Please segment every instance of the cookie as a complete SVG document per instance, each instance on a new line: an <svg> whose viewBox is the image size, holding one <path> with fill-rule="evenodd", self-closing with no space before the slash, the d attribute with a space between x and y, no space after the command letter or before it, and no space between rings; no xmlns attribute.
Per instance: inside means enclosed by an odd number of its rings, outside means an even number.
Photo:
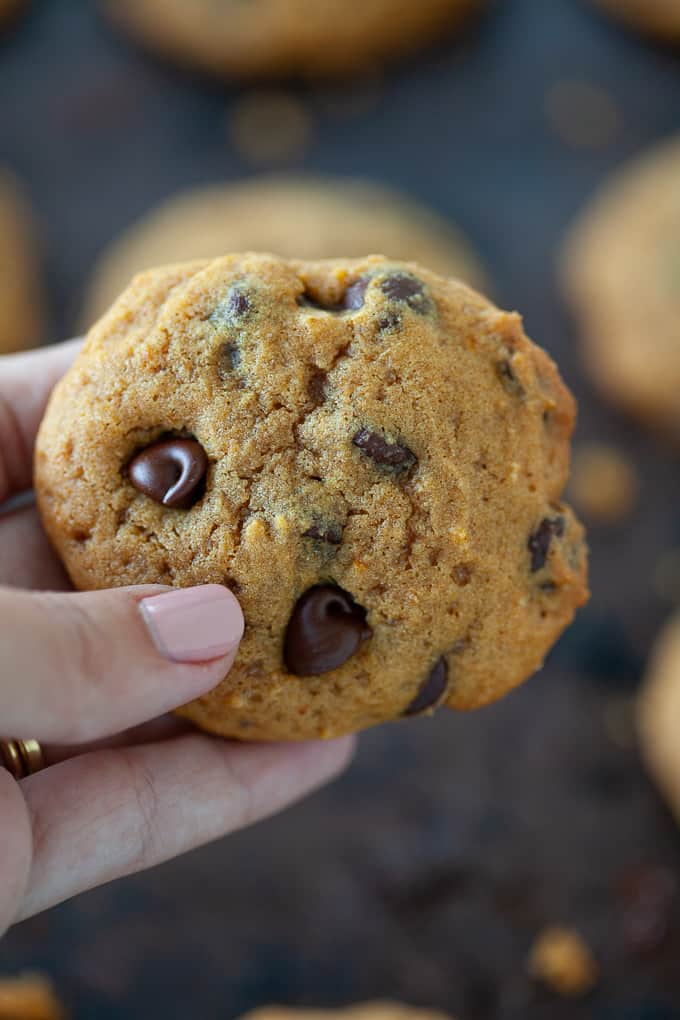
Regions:
<svg viewBox="0 0 680 1020"><path fill-rule="evenodd" d="M676 139L649 152L615 175L591 202L572 231L564 249L562 271L565 292L583 332L582 353L587 372L604 395L649 426L662 431L676 443L680 443L680 193L680 140Z"/></svg>
<svg viewBox="0 0 680 1020"><path fill-rule="evenodd" d="M574 403L549 357L524 337L519 316L502 312L469 288L418 266L373 258L309 263L250 254L166 267L140 275L92 331L76 364L55 390L39 434L36 462L36 489L46 528L78 589L158 581L177 586L219 581L234 590L244 610L247 628L235 666L218 688L183 710L187 717L216 734L257 740L330 737L446 705L470 709L500 697L539 667L548 649L586 597L586 557L582 528L559 498L567 476Z"/></svg>
<svg viewBox="0 0 680 1020"><path fill-rule="evenodd" d="M680 612L668 622L656 641L647 670L643 688L638 701L638 726L643 756L650 772L658 784L678 822L680 825L680 743L678 739L680 724Z"/></svg>
<svg viewBox="0 0 680 1020"><path fill-rule="evenodd" d="M257 1009L245 1015L241 1020L452 1020L448 1015L436 1010L414 1007L391 1001L374 1001L357 1004L341 1009L322 1009L270 1006Z"/></svg>
<svg viewBox="0 0 680 1020"><path fill-rule="evenodd" d="M36 974L27 974L16 978L0 977L0 1020L65 1020L66 1015L56 997L51 984L46 978Z"/></svg>
<svg viewBox="0 0 680 1020"><path fill-rule="evenodd" d="M597 6L634 29L674 42L680 41L680 6L676 0L594 0Z"/></svg>
<svg viewBox="0 0 680 1020"><path fill-rule="evenodd" d="M311 4L303 0L253 0L245 5L241 0L196 0L188 5L185 0L102 0L101 6L114 24L118 25L151 50L180 64L216 74L251 77L289 74L319 76L367 70L438 39L445 31L454 29L482 4L483 0L421 0L416 4L394 4L393 0L366 0L349 8L344 0L318 0Z"/></svg>
<svg viewBox="0 0 680 1020"><path fill-rule="evenodd" d="M419 203L380 185L360 181L282 175L192 190L172 197L121 236L100 258L87 293L83 318L86 328L103 313L137 272L166 262L218 257L228 251L271 251L286 258L319 259L341 256L358 257L369 251L380 252L398 260L416 261L446 276L457 276L478 289L486 289L486 274L461 233Z"/></svg>
<svg viewBox="0 0 680 1020"><path fill-rule="evenodd" d="M0 354L34 346L42 339L43 327L43 300L39 276L39 250L34 219L23 190L13 175L7 170L0 168L0 306L2 310L0 321Z"/></svg>

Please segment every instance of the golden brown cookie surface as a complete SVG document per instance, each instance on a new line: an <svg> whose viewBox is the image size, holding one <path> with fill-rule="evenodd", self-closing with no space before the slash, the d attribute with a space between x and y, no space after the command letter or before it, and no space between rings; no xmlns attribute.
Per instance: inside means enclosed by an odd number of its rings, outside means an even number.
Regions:
<svg viewBox="0 0 680 1020"><path fill-rule="evenodd" d="M631 27L672 41L680 41L680 6L676 0L593 0L599 7Z"/></svg>
<svg viewBox="0 0 680 1020"><path fill-rule="evenodd" d="M680 731L680 615L676 615L666 624L655 644L638 704L638 719L643 755L649 769L664 795L671 810L680 825L680 743L677 736Z"/></svg>
<svg viewBox="0 0 680 1020"><path fill-rule="evenodd" d="M666 433L673 442L680 443L680 212L680 141L675 139L652 150L615 175L591 201L573 229L563 253L563 277L566 294L575 311L583 333L582 348L586 369L603 394L650 426Z"/></svg>
<svg viewBox="0 0 680 1020"><path fill-rule="evenodd" d="M287 175L271 176L230 184L195 189L171 198L127 231L100 257L89 288L83 320L87 327L104 312L137 272L165 263L217 257L228 251L269 251L286 258L316 260L331 257L359 257L367 251L380 251L397 260L416 261L443 275L459 277L474 288L485 289L486 276L475 254L459 231L425 207L384 186L362 181Z"/></svg>
<svg viewBox="0 0 680 1020"><path fill-rule="evenodd" d="M3 311L0 320L0 354L33 346L42 339L43 320L42 297L40 290L38 258L38 246L34 221L22 188L10 172L0 168L0 305Z"/></svg>
<svg viewBox="0 0 680 1020"><path fill-rule="evenodd" d="M153 50L183 64L215 73L250 77L259 75L292 74L324 75L371 68L389 58L413 50L437 38L442 31L459 23L480 5L483 0L422 0L418 3L396 3L392 0L366 0L348 7L344 0L265 0L192 0L101 0L108 17Z"/></svg>
<svg viewBox="0 0 680 1020"><path fill-rule="evenodd" d="M443 279L418 266L380 258L304 263L257 255L236 255L141 274L90 334L80 359L56 389L41 429L36 458L36 487L46 527L78 588L153 582L185 586L208 581L228 584L245 609L246 633L235 666L220 687L184 710L205 729L247 739L328 737L446 704L469 709L496 699L532 673L586 596L584 531L560 499L566 479L575 405L549 357L525 338L518 315L504 313L457 281ZM168 506L163 504L172 477L183 482Z"/></svg>

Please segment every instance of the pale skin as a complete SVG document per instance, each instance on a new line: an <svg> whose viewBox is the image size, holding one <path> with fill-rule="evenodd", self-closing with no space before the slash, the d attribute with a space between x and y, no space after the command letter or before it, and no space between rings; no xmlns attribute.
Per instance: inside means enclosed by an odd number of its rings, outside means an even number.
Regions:
<svg viewBox="0 0 680 1020"><path fill-rule="evenodd" d="M35 506L29 502L0 515L0 739L38 739L46 750L47 768L18 782L0 766L0 934L16 922L88 889L154 865L273 814L331 779L347 764L352 752L352 739L291 745L239 745L200 734L166 713L212 688L229 671L238 644L207 661L171 662L155 644L139 610L140 602L166 589L144 587L75 594L42 529ZM34 439L50 390L77 354L78 340L43 351L0 357L0 507L30 488Z"/></svg>

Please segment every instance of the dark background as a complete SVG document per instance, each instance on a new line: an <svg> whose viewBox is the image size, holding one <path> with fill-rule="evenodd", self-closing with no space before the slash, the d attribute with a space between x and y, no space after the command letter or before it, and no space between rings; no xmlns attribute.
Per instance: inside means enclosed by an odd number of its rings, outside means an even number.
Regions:
<svg viewBox="0 0 680 1020"><path fill-rule="evenodd" d="M626 525L591 530L593 599L550 657L543 673L499 705L465 717L442 712L437 718L389 726L362 736L358 760L344 779L286 814L168 865L98 891L15 928L0 945L0 970L40 967L53 975L78 1018L236 1018L245 1009L270 1002L332 1006L381 995L444 1008L467 1020L482 1018L669 1020L680 1017L680 906L676 900L655 919L667 938L641 938L641 915L630 907L635 876L668 867L680 877L680 834L643 771L629 727L630 706L652 639L672 607L655 592L653 577L660 556L680 545L680 475L673 455L603 406L580 375L576 338L555 289L555 253L565 227L596 184L624 158L680 127L680 55L627 34L576 0L504 0L463 37L386 72L377 106L343 116L324 113L316 91L292 87L315 117L314 137L301 165L314 171L379 178L421 197L464 227L490 266L499 302L523 311L529 332L555 355L581 403L578 441L604 437L627 449L642 475L642 500ZM72 333L89 267L98 250L147 207L181 187L245 175L249 169L229 146L225 115L243 92L239 85L217 86L165 67L131 48L78 0L42 0L0 43L0 160L12 164L28 184L44 225L53 302L52 339ZM552 922L573 925L587 938L603 968L598 989L581 1002L567 1002L533 986L524 975L524 957L538 930ZM546 113L546 95L556 83L580 78L603 87L619 107L620 129L612 144L583 149L567 144Z"/></svg>

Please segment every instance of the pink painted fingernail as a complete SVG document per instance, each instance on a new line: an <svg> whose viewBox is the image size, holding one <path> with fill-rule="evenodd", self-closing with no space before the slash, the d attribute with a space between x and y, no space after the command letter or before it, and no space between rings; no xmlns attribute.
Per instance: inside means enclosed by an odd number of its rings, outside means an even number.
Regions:
<svg viewBox="0 0 680 1020"><path fill-rule="evenodd" d="M174 590L144 599L138 604L142 617L160 654L171 661L187 663L207 661L235 653L244 631L244 618L240 607L234 595L225 587L215 584L210 584L191 588Z"/></svg>

